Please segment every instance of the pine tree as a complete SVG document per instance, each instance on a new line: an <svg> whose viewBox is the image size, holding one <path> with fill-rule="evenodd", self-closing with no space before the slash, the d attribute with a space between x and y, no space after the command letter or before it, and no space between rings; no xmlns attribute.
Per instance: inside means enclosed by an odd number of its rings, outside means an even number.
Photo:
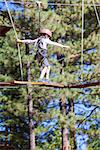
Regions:
<svg viewBox="0 0 100 150"><path fill-rule="evenodd" d="M80 134L82 137L87 134L88 138L88 149L93 149L95 145L95 147L99 147L99 141L95 141L98 137L98 110L99 88L89 88L85 90L77 89L65 89L61 90L57 89L50 89L46 87L44 88L36 86L32 87L33 111L32 117L33 121L33 125L35 129L35 135L36 145L37 149L51 149L57 149L61 148L61 129L63 128L67 129L72 149L76 149L76 141L79 142L77 138ZM51 29L53 33L53 37L52 40L59 41L66 45L70 45L71 49L69 50L53 47L49 47L49 56L58 52L64 54L65 67L60 66L62 65L57 60L51 57L50 60L53 66L51 72L51 80L55 82L71 83L76 82L80 82L80 77L82 73L84 81L88 81L99 80L99 49L100 47L99 42L100 36L99 32L99 28L94 9L93 7L85 7L84 38L84 60L83 64L86 65L85 70L89 66L85 73L80 71L81 65L80 56L81 58L81 18L82 20L81 11L81 6L53 6L53 8L46 8L47 5L43 5L43 8L41 8L41 27L45 27ZM6 127L5 128L5 137L3 132L1 136L2 140L7 144L7 139L15 149L29 149L29 142L28 144L29 137L28 121L27 93L27 87L20 87L16 89L2 89L0 94L1 106L2 126ZM14 38L14 33L12 29L6 35L6 37L0 39L0 67L1 65L0 73L1 71L0 80L3 81L11 81L15 79L20 81L20 75L19 62L17 50L16 41ZM23 18L22 14L19 12L12 14L17 30L20 34L20 38L36 38L38 34L39 22L39 11L34 4L29 10L29 5L25 5L25 18ZM36 80L39 76L39 68L34 59L35 52L32 56L27 53L26 49L27 45L20 45L21 49L22 62L23 64L24 79L27 80L27 64L30 60L31 75L32 73L31 80ZM62 108L64 108L64 114L60 111L59 102L63 95L64 97L64 104ZM10 24L7 14L3 12L3 16L6 22ZM65 3L65 1L59 1L59 3ZM33 45L29 45L30 51ZM58 1L49 1L51 2L58 3ZM99 7L97 7L97 11L99 12ZM81 0L77 3L81 4ZM94 51L90 50L94 47ZM61 69L64 71L61 74ZM67 2L71 4L70 0ZM95 132L95 138L93 136ZM75 0L73 3L77 1ZM91 145L89 144L94 143Z"/></svg>

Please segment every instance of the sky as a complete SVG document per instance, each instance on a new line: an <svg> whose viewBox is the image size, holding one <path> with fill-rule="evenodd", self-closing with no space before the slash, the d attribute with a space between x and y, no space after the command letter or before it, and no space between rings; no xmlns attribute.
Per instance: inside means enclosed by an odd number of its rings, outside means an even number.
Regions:
<svg viewBox="0 0 100 150"><path fill-rule="evenodd" d="M9 1L11 2L7 2L8 6L11 12L12 11L23 11L23 9L22 5L18 4L14 4L13 1ZM6 11L7 9L4 1L0 0L0 11Z"/></svg>

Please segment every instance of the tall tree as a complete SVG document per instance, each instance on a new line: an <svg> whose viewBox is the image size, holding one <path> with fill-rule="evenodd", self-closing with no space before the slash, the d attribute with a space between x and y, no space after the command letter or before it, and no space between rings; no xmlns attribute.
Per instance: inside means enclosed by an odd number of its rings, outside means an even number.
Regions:
<svg viewBox="0 0 100 150"><path fill-rule="evenodd" d="M89 88L85 90L81 89L66 90L52 89L37 87L32 87L31 96L33 100L33 109L34 111L31 117L32 122L35 128L36 139L36 145L37 149L52 149L61 148L61 131L63 122L69 134L71 147L72 149L76 149L76 141L79 142L78 138L81 134L81 137L84 143L84 135L87 135L89 144L88 149L99 144L96 140L98 136L98 110L99 88ZM63 68L63 75L60 71L62 67L60 63L52 56L50 60L52 64L51 76L51 80L55 82L61 82L65 83L74 82L80 82L81 72L83 75L84 82L88 81L99 80L99 47L100 49L99 41L100 37L98 24L93 6L89 7L85 6L84 19L85 17L84 24L84 63L83 61L84 69L83 73L80 71L81 65L80 57L81 53L81 25L82 27L81 18L82 20L81 11L81 6L70 6L50 5L47 9L47 5L43 5L41 12L41 27L45 27L51 29L53 33L52 41L53 40L62 42L66 45L67 44L71 46L70 51L64 49L56 48L49 48L49 56L57 52L58 51L64 55L65 66ZM27 104L27 89L24 87L20 87L16 89L2 89L0 94L1 106L2 123L0 125L4 127L5 137L3 132L2 136L1 134L2 141L7 142L7 137L9 137L8 140L16 149L29 149L29 143L28 145L29 135L28 125ZM0 74L1 72L0 79L2 81L10 81L15 79L20 80L20 75L19 62L17 53L16 42L14 38L13 30L9 30L11 31L5 37L0 38ZM20 12L12 13L17 30L17 32L21 33L20 38L25 38L24 34L27 34L27 38L36 38L38 34L38 25L39 14L36 6L33 2L33 5L25 5L25 15L26 19L24 20ZM21 49L21 53L23 65L24 79L27 80L27 63L30 59L31 64L30 69L31 67L32 80L36 80L39 76L39 69L34 58L35 53L31 56L26 54L25 47L24 45L20 45ZM65 101L67 115L61 114L59 106L59 99L61 99L64 93ZM1 16L2 24L4 22L11 25L9 22L9 18L5 12L0 12L4 15ZM93 137L94 130L96 133L96 137ZM65 1L59 1L59 3L65 3ZM58 3L58 1L49 1L51 2ZM66 1L70 4L71 4L71 0ZM93 141L94 145L89 146ZM97 7L97 12L99 12L99 7ZM73 135L73 129L76 132ZM81 4L80 0L77 4ZM30 50L32 47L30 44ZM77 2L76 0L72 3Z"/></svg>

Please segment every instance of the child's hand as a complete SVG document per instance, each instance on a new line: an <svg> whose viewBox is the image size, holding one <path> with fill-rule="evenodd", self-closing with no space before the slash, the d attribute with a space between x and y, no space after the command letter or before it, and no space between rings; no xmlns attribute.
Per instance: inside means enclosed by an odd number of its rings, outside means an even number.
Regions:
<svg viewBox="0 0 100 150"><path fill-rule="evenodd" d="M18 39L17 38L17 43L22 43L22 40Z"/></svg>
<svg viewBox="0 0 100 150"><path fill-rule="evenodd" d="M62 47L70 49L70 46L64 46Z"/></svg>

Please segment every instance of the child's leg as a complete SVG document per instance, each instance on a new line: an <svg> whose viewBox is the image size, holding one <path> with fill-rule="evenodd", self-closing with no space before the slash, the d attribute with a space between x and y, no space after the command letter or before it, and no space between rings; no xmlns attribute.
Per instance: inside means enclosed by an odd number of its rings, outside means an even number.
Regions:
<svg viewBox="0 0 100 150"><path fill-rule="evenodd" d="M48 60L46 57L44 57L42 66L43 68L40 78L43 79L46 74L46 79L48 80L49 79L50 67Z"/></svg>
<svg viewBox="0 0 100 150"><path fill-rule="evenodd" d="M42 70L40 75L40 79L43 79L47 71L47 67L45 66Z"/></svg>
<svg viewBox="0 0 100 150"><path fill-rule="evenodd" d="M46 79L49 80L50 68L50 66L48 66L46 72Z"/></svg>

